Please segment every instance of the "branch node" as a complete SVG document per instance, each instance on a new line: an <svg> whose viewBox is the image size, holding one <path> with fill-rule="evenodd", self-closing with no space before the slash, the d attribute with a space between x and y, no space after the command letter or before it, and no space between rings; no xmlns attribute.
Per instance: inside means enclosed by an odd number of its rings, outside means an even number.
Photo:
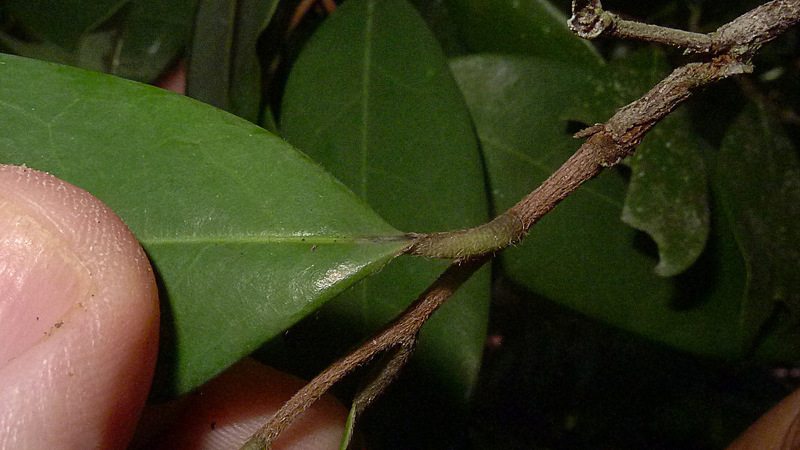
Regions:
<svg viewBox="0 0 800 450"><path fill-rule="evenodd" d="M601 123L597 123L589 127L583 129L577 132L573 136L573 138L578 139L583 139L588 138L595 134L600 132L605 131L605 124Z"/></svg>
<svg viewBox="0 0 800 450"><path fill-rule="evenodd" d="M600 0L573 0L572 5L572 16L568 22L569 28L578 36L585 39L592 39L598 37L609 28L613 26L614 20L613 15L607 12L603 11Z"/></svg>
<svg viewBox="0 0 800 450"><path fill-rule="evenodd" d="M492 253L512 245L521 239L525 230L524 226L520 218L508 212L497 216L494 220L474 228L445 232L417 235L417 240L405 251L408 254L431 258L458 259L483 254Z"/></svg>
<svg viewBox="0 0 800 450"><path fill-rule="evenodd" d="M626 157L634 154L633 148L628 147L623 145L614 137L612 133L605 129L592 135L586 143L595 153L595 163L601 167L608 168L616 165Z"/></svg>

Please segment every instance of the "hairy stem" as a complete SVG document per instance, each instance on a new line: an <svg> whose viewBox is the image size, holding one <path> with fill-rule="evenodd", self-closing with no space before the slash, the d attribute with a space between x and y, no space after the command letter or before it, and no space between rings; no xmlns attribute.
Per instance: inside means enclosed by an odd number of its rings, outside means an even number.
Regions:
<svg viewBox="0 0 800 450"><path fill-rule="evenodd" d="M521 237L524 230L523 222L515 214L507 212L497 217L493 220L483 225L470 229L420 235L415 235L415 241L405 252L409 254L423 256L431 258L457 258L486 253L492 253L516 243Z"/></svg>

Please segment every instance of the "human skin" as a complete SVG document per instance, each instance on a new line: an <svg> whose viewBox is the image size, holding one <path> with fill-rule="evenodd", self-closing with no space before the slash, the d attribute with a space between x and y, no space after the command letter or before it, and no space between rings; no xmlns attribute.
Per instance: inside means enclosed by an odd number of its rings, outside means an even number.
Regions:
<svg viewBox="0 0 800 450"><path fill-rule="evenodd" d="M0 169L0 347L0 448L113 448L123 446L129 440L150 386L158 344L159 312L155 279L146 255L126 226L114 213L93 196L52 176L28 168L2 165Z"/></svg>
<svg viewBox="0 0 800 450"><path fill-rule="evenodd" d="M740 450L759 449L770 450L774 449L788 450L800 448L800 389L786 398L765 414L747 430L730 446L728 450Z"/></svg>
<svg viewBox="0 0 800 450"><path fill-rule="evenodd" d="M150 265L144 252L121 220L93 196L53 177L28 168L0 165L0 448L123 448L129 443L147 395L156 359L158 325L157 294ZM302 385L302 381L248 359L239 363L191 395L172 404L149 406L137 433L134 448L235 448ZM347 411L331 398L323 398L277 442L274 448L309 449L337 448ZM799 448L800 436L800 390L767 413L730 447L737 449ZM180 92L184 85L185 70L180 66L165 78L165 86Z"/></svg>
<svg viewBox="0 0 800 450"><path fill-rule="evenodd" d="M171 404L147 409L142 432L156 436L136 443L134 448L175 450L184 449L223 449L238 448L293 394L303 386L303 381L257 362L249 358L245 358L222 374L199 389L194 393ZM271 448L275 449L308 450L337 449L345 426L347 410L331 396L324 396L275 441ZM161 424L161 431L152 432L145 429Z"/></svg>
<svg viewBox="0 0 800 450"><path fill-rule="evenodd" d="M157 287L148 258L123 221L94 196L53 176L24 167L0 165L0 448L28 449L61 448L124 448L129 445L146 401L154 370L158 345L159 311ZM229 448L238 446L303 383L297 379L247 359L171 407L152 406L136 436L136 443L147 443L146 448ZM348 411L330 397L320 402L275 448L337 448Z"/></svg>

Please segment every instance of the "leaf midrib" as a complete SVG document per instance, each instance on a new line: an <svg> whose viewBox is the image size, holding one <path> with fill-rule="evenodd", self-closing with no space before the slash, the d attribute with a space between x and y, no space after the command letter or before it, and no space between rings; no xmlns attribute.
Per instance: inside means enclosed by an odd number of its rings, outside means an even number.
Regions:
<svg viewBox="0 0 800 450"><path fill-rule="evenodd" d="M280 235L230 236L225 235L180 237L176 238L160 237L139 237L140 241L145 245L169 245L192 244L254 244L258 245L274 243L297 244L337 244L341 245L350 244L403 242L409 239L403 234L392 236L331 236L309 235Z"/></svg>

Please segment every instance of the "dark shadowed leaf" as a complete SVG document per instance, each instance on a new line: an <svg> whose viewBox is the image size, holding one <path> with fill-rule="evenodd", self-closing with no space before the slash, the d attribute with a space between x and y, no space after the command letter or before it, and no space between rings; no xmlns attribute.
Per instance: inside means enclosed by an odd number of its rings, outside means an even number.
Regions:
<svg viewBox="0 0 800 450"><path fill-rule="evenodd" d="M754 104L750 104L731 126L723 142L717 159L716 174L727 215L745 259L747 270L747 296L744 302L741 320L748 337L755 339L768 319L775 315L791 315L792 321L781 320L783 331L794 330L795 340L800 331L800 166L796 150L778 124Z"/></svg>
<svg viewBox="0 0 800 450"><path fill-rule="evenodd" d="M604 63L590 42L575 37L567 27L567 17L547 0L444 0L461 34L472 51L478 53L484 52L525 55L544 57L593 66Z"/></svg>
<svg viewBox="0 0 800 450"><path fill-rule="evenodd" d="M235 31L236 10L237 0L199 0L198 4L192 41L189 53L189 62L186 75L186 94L191 97L224 110L230 110L231 68L233 56L233 38Z"/></svg>
<svg viewBox="0 0 800 450"><path fill-rule="evenodd" d="M707 184L704 162L699 151L696 137L689 126L688 117L681 110L672 114L651 131L628 163L632 169L632 175L621 216L623 222L648 234L658 245L659 263L654 269L657 275L668 277L682 273L694 264L706 247L710 224L710 215L707 194Z"/></svg>
<svg viewBox="0 0 800 450"><path fill-rule="evenodd" d="M346 3L323 24L299 58L289 79L280 120L283 137L317 160L364 199L394 226L408 231L427 232L474 226L487 220L488 209L477 143L466 108L439 47L413 8L401 1L354 0ZM488 270L475 276L423 329L418 358L430 378L456 401L466 400L474 383L482 351L488 312L489 288ZM355 330L351 339L373 330L397 314L435 279L447 263L403 257L377 275L351 289L322 309L337 327Z"/></svg>
<svg viewBox="0 0 800 450"><path fill-rule="evenodd" d="M132 0L126 2L107 16L102 16L101 22L91 24L77 36L74 45L63 47L59 45L59 40L30 41L20 37L0 32L0 41L18 55L70 65L111 74L144 82L153 82L183 50L189 39L196 0ZM44 2L42 17L49 17L48 26L69 28L77 26L70 14L59 15L60 6ZM82 11L87 14L91 13L91 8ZM35 1L31 4L39 4L43 2Z"/></svg>
<svg viewBox="0 0 800 450"><path fill-rule="evenodd" d="M47 41L67 51L76 51L84 34L110 17L130 0L76 0L68 2L62 2L50 0L6 0L5 7L10 18L19 22L35 37L41 40Z"/></svg>
<svg viewBox="0 0 800 450"><path fill-rule="evenodd" d="M187 72L187 95L240 116L254 123L259 120L259 111L261 100L261 69L256 50L257 39L266 27L277 5L277 0L200 0L197 13L189 65Z"/></svg>
<svg viewBox="0 0 800 450"><path fill-rule="evenodd" d="M177 94L100 74L0 54L0 151L3 163L22 164L54 174L95 194L124 219L151 257L162 288L163 318L160 370L156 388L162 394L177 394L193 389L292 324L360 278L384 264L405 245L405 240L345 187L282 140L244 120Z"/></svg>
<svg viewBox="0 0 800 450"><path fill-rule="evenodd" d="M674 276L684 271L694 263L705 248L709 230L709 209L708 205L706 171L697 138L683 109L673 112L648 133L634 155L622 161L633 170L621 216L623 222L648 234L658 245L659 263L654 269L659 276ZM654 86L668 73L662 56L651 52L640 52L593 71L594 92L585 92L573 114L588 124L605 122L622 106L635 100Z"/></svg>
<svg viewBox="0 0 800 450"><path fill-rule="evenodd" d="M237 27L233 43L233 54L231 80L231 112L239 116L254 122L258 121L261 103L261 90L262 76L261 66L257 53L257 40L268 24L278 4L278 0L240 0L237 12Z"/></svg>
<svg viewBox="0 0 800 450"><path fill-rule="evenodd" d="M117 35L114 51L105 59L107 67L103 67L103 72L143 82L153 82L181 53L189 42L197 0L132 0L126 9L125 15Z"/></svg>
<svg viewBox="0 0 800 450"><path fill-rule="evenodd" d="M504 271L515 281L536 292L596 318L685 350L728 358L740 357L745 344L739 322L745 286L741 258L725 221L716 222L709 246L712 250L688 271L678 277L664 278L652 273L657 261L639 232L622 224L620 219L627 191L627 180L618 170L609 170L583 186L534 226L524 243L501 254ZM574 100L593 96L598 84L595 75L572 65L545 60L484 56L457 59L452 66L472 112L485 153L492 191L498 210L506 209L537 186L578 148L580 142L570 138L566 125Z"/></svg>

